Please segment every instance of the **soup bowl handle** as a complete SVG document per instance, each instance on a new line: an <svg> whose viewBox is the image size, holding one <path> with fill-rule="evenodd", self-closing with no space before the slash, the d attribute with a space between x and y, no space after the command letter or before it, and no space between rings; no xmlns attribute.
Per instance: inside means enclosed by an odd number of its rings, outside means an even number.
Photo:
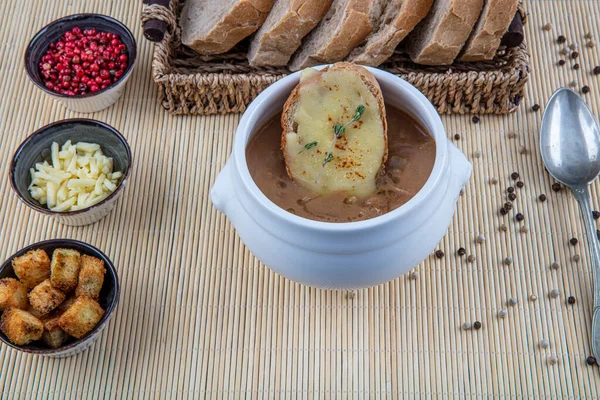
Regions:
<svg viewBox="0 0 600 400"><path fill-rule="evenodd" d="M234 194L233 187L233 183L231 167L231 160L228 160L223 168L216 178L215 182L210 192L210 198L215 208L227 215L227 206L233 198Z"/></svg>
<svg viewBox="0 0 600 400"><path fill-rule="evenodd" d="M472 173L472 165L461 151L453 143L448 140L448 146L450 158L450 163L452 171L451 175L452 183L452 188L456 195L457 196L468 181Z"/></svg>

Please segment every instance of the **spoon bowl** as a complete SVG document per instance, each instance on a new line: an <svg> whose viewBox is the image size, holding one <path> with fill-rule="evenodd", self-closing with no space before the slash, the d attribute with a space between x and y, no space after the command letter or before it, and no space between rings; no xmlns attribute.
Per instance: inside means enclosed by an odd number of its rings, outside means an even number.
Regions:
<svg viewBox="0 0 600 400"><path fill-rule="evenodd" d="M542 157L548 171L558 181L570 187L586 185L594 181L600 173L600 130L590 109L577 93L567 88L561 88L554 93L547 106L542 122L541 151Z"/></svg>
<svg viewBox="0 0 600 400"><path fill-rule="evenodd" d="M600 174L600 130L590 109L578 94L567 88L561 88L554 93L547 106L542 122L540 142L541 152L544 163L549 173L557 180L570 188L579 203L582 216L584 220L588 245L590 252L590 261L593 279L593 309L591 342L592 352L596 358L600 360L600 248L595 226L592 216L588 187Z"/></svg>

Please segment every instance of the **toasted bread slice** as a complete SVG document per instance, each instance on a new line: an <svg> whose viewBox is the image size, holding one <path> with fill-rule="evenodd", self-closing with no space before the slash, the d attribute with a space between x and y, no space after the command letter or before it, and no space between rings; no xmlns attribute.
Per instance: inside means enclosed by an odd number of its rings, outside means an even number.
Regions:
<svg viewBox="0 0 600 400"><path fill-rule="evenodd" d="M182 31L181 39L182 43L200 54L218 54L227 52L240 41L253 33L262 25L273 5L274 0L221 0L217 1L199 0L187 0L180 17L180 23Z"/></svg>
<svg viewBox="0 0 600 400"><path fill-rule="evenodd" d="M386 61L393 53L398 44L402 41L429 12L434 0L391 0L386 3L383 11L380 17L375 22L373 31L368 36L363 44L353 50L346 60L358 64L372 66L378 66Z"/></svg>
<svg viewBox="0 0 600 400"><path fill-rule="evenodd" d="M276 2L264 23L251 41L248 56L249 64L253 66L285 66L294 52L300 47L302 39L321 21L331 4L332 0L281 0Z"/></svg>
<svg viewBox="0 0 600 400"><path fill-rule="evenodd" d="M469 37L481 13L483 5L483 0L436 0L429 13L406 38L407 50L413 62L425 65L447 65L452 64Z"/></svg>
<svg viewBox="0 0 600 400"><path fill-rule="evenodd" d="M484 8L474 29L460 54L458 60L463 61L472 62L476 61L491 60L494 56L500 44L502 37L508 29L517 9L519 0L485 0Z"/></svg>
<svg viewBox="0 0 600 400"><path fill-rule="evenodd" d="M387 125L385 107L380 87L373 75L365 68L349 63L341 62L320 71L309 69L303 71L300 82L292 92L285 104L281 120L283 129L281 143L288 176L319 195L339 191L363 197L376 191L376 180L387 158ZM323 166L335 138L334 127L338 123L345 125L351 121L358 105L363 105L365 110L360 119L346 126L345 133L335 140L331 160Z"/></svg>
<svg viewBox="0 0 600 400"><path fill-rule="evenodd" d="M353 48L360 44L371 31L373 15L377 13L379 1L373 0L334 0L324 18L303 40L302 45L292 57L288 66L290 70L295 71L319 64L343 61Z"/></svg>

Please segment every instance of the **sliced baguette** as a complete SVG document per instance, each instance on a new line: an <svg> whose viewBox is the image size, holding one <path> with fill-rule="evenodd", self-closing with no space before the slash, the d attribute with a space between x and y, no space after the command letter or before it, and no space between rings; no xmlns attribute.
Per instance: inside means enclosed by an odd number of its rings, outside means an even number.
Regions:
<svg viewBox="0 0 600 400"><path fill-rule="evenodd" d="M377 176L382 170L387 157L387 125L385 107L381 91L377 81L369 71L358 65L342 62L319 71L309 68L302 72L300 82L292 92L285 104L281 119L282 127L281 145L289 177L319 195L342 190L351 195L364 196L375 192ZM320 176L319 174L335 137L334 126L338 123L344 125L351 121L357 107L362 104L366 108L359 121L348 125L343 135L335 140L335 145L332 151L332 160L326 164ZM317 142L313 146L305 147L308 143Z"/></svg>
<svg viewBox="0 0 600 400"><path fill-rule="evenodd" d="M322 19L330 7L332 0L277 0L267 18L252 40L247 57L251 66L285 66L294 52L300 47L302 40Z"/></svg>
<svg viewBox="0 0 600 400"><path fill-rule="evenodd" d="M261 26L272 7L274 0L187 0L185 4L180 20L182 32L182 43L200 54L220 54L228 51L240 41L253 33Z"/></svg>
<svg viewBox="0 0 600 400"><path fill-rule="evenodd" d="M344 59L352 49L362 42L371 31L371 24L372 14L376 12L377 0L333 0L328 12L320 23L307 35L298 51L293 55L289 65L290 70L295 71L319 64L336 62Z"/></svg>
<svg viewBox="0 0 600 400"><path fill-rule="evenodd" d="M413 62L425 65L449 65L454 61L467 40L482 10L483 0L436 0L427 16L406 39L408 52Z"/></svg>
<svg viewBox="0 0 600 400"><path fill-rule="evenodd" d="M374 31L367 37L366 42L352 51L348 57L347 61L370 66L379 66L391 56L397 46L429 12L432 6L433 0L391 0L385 8L378 22Z"/></svg>
<svg viewBox="0 0 600 400"><path fill-rule="evenodd" d="M488 60L493 58L500 44L502 37L508 29L517 9L519 0L486 0L481 15L461 53L458 60L468 62Z"/></svg>

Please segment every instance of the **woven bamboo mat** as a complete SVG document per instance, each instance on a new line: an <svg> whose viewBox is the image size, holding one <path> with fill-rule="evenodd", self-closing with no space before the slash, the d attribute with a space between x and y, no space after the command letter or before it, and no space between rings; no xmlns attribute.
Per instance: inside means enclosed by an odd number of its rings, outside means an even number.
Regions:
<svg viewBox="0 0 600 400"><path fill-rule="evenodd" d="M576 202L570 193L551 191L552 180L545 174L537 146L542 113L529 110L533 103L544 105L553 90L576 79L578 88L587 83L592 92L584 97L600 117L600 77L591 76L591 67L600 64L600 7L597 0L529 1L530 21L526 28L534 72L522 107L513 116L485 117L476 125L466 116L443 116L450 137L461 134L457 144L474 163L474 173L448 233L439 247L447 254L442 260L432 256L417 267L418 280L405 278L348 296L345 292L315 290L292 283L265 268L245 248L227 220L212 207L207 193L229 154L239 115L208 117L171 117L160 107L150 73L152 46L143 40L139 23L140 1L73 0L0 1L0 177L0 259L4 259L25 245L45 239L63 237L80 239L101 248L116 263L122 284L122 295L116 314L93 347L79 356L60 360L41 358L0 346L0 387L5 398L189 397L252 398L532 397L599 398L600 370L586 365L591 324L591 275L584 245L569 246L569 237L584 239ZM21 61L27 41L39 28L57 17L82 11L106 13L131 26L139 41L139 61L123 99L114 107L91 116L121 130L132 145L135 161L131 183L114 211L104 220L90 227L68 228L30 211L11 193L7 177L10 156L20 141L37 128L59 119L78 116L45 97L28 81ZM526 186L518 191L515 209L525 215L524 224L498 215L513 170L519 172ZM561 33L579 44L581 70L556 66L560 48L553 40ZM460 324L480 320L484 326L478 331L463 331ZM472 264L454 254L462 246L477 259ZM592 50L584 47L583 35L589 30L598 45ZM594 209L600 209L600 186L593 186ZM558 288L562 297L552 301L547 293ZM505 305L510 296L519 298L518 306ZM502 307L509 311L506 320L496 317ZM578 300L574 306L565 304L570 294ZM486 235L484 244L474 243L478 234ZM548 350L539 347L542 338L550 341ZM502 265L504 257L513 257L512 266ZM541 192L549 197L544 204L536 199ZM542 31L542 25L552 22L552 32ZM562 264L559 270L549 269L553 260ZM547 362L552 354L558 356L558 365ZM570 260L575 253L582 255L579 263ZM488 182L493 176L501 181L494 186ZM530 229L526 234L519 231L523 224ZM527 299L533 294L538 296L536 303Z"/></svg>

